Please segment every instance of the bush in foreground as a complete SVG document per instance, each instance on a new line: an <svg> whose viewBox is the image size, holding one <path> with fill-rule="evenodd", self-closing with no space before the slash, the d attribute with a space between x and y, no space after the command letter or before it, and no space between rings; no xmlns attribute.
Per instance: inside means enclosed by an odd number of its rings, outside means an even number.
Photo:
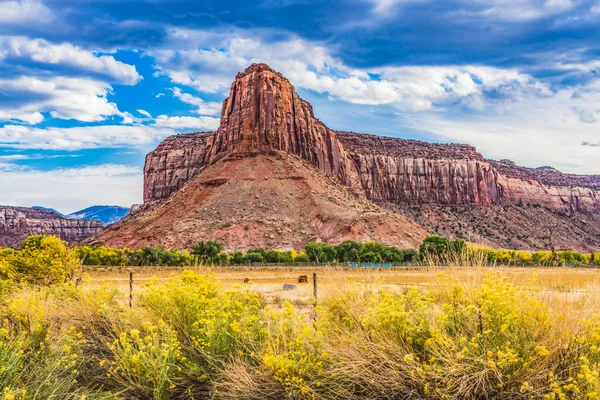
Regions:
<svg viewBox="0 0 600 400"><path fill-rule="evenodd" d="M208 276L187 271L163 284L153 281L143 288L132 311L125 307L126 301L111 289L84 289L61 285L17 289L0 299L0 399L144 399L218 398L239 399L377 399L381 398L476 399L593 399L600 395L600 319L595 312L599 305L591 296L568 300L560 296L551 298L532 287L518 288L492 274L473 287L442 276L436 286L395 291L385 287L352 285L328 296L315 311L296 308L287 302L281 307L268 306L258 294L240 290L225 290Z"/></svg>
<svg viewBox="0 0 600 400"><path fill-rule="evenodd" d="M79 265L79 261L72 250L67 247L57 238L53 236L32 236L23 242L22 246L16 251L4 252L0 259L0 279L2 278L26 283L50 285L60 283L64 283L71 279Z"/></svg>

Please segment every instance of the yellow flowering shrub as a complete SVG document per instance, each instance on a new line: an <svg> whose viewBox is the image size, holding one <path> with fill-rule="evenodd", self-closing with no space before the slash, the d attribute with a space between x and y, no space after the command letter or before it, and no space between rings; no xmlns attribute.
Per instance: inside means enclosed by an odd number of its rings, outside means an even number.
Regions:
<svg viewBox="0 0 600 400"><path fill-rule="evenodd" d="M24 345L22 336L19 334L15 335L5 328L0 328L0 387L5 388L9 388L13 386L18 377L18 375L24 366L24 361L23 357L24 351Z"/></svg>
<svg viewBox="0 0 600 400"><path fill-rule="evenodd" d="M183 275L171 277L165 284L150 283L141 297L141 304L159 318L163 320L177 332L185 350L189 371L202 380L217 373L222 363L233 356L250 355L265 337L265 326L262 316L263 305L259 294L240 291L225 291L207 276L189 271L184 271Z"/></svg>
<svg viewBox="0 0 600 400"><path fill-rule="evenodd" d="M262 359L263 364L272 375L275 380L281 384L289 395L298 398L307 398L314 399L319 398L318 394L323 390L324 383L321 379L325 373L328 362L328 355L322 349L321 335L317 329L307 321L305 317L298 315L290 303L286 302L280 312L271 308L265 309L268 335L267 346Z"/></svg>
<svg viewBox="0 0 600 400"><path fill-rule="evenodd" d="M67 282L79 266L79 262L72 250L65 246L61 240L53 236L32 236L25 240L18 251L11 252L3 258L2 264L9 264L2 268L9 277L9 278L28 283L37 284L48 285Z"/></svg>
<svg viewBox="0 0 600 400"><path fill-rule="evenodd" d="M170 399L173 390L176 386L176 376L181 370L182 357L179 343L175 333L161 321L157 326L146 324L139 330L135 328L123 333L113 343L111 347L113 360L100 360L99 365L106 368L108 376L120 383L129 392L133 395L160 400Z"/></svg>

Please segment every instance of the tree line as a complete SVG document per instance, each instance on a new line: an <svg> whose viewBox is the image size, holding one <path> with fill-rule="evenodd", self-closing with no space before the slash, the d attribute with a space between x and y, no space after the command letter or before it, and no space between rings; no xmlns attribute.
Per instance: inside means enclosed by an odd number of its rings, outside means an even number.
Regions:
<svg viewBox="0 0 600 400"><path fill-rule="evenodd" d="M376 263L438 265L472 265L475 258L480 264L491 265L545 266L560 265L600 265L600 252L586 254L570 250L553 252L549 251L527 251L495 249L472 245L460 239L451 239L432 234L423 241L418 249L402 249L373 241L364 243L348 240L336 245L332 245L322 242L308 242L302 251L255 248L244 251L225 252L223 243L215 241L205 241L197 243L187 250L168 249L160 246L149 246L137 250L99 246L77 246L71 249L72 255L81 264L91 266L179 266L212 265L289 264L300 265L310 263L326 264L331 263ZM34 269L33 264L46 262L33 249L39 247L40 243L53 243L53 254L44 256L51 258L62 257L64 251L56 245L56 241L40 236L28 238L19 249L0 249L0 261L11 259L10 265L17 265L19 269Z"/></svg>

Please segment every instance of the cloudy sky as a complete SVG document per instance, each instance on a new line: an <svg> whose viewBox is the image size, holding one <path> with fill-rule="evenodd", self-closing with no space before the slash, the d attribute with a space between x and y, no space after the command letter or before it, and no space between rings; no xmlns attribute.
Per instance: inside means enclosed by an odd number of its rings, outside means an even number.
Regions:
<svg viewBox="0 0 600 400"><path fill-rule="evenodd" d="M600 174L600 0L287 0L232 1L228 0L0 0L0 204L53 207L67 213L95 204L116 204L126 206L141 202L143 157L164 137L179 132L215 130L221 105L237 72L254 62L266 62L289 78L303 98L313 103L316 115L333 129L345 130L440 142L473 143L487 158L509 158L525 166L553 165L565 172Z"/></svg>

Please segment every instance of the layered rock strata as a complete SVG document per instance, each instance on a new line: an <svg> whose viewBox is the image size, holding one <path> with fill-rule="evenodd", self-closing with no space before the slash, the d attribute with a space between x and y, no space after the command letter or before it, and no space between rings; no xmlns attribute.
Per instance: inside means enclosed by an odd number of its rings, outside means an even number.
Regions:
<svg viewBox="0 0 600 400"><path fill-rule="evenodd" d="M0 247L18 247L22 242L26 238L33 235L52 235L57 237L70 243L77 243L98 233L105 226L100 222L96 221L67 219L52 211L43 209L19 207L0 206Z"/></svg>
<svg viewBox="0 0 600 400"><path fill-rule="evenodd" d="M199 132L190 134L172 136L163 141L156 149L146 155L144 171L144 202L149 202L166 198L178 190L188 181L195 177L202 168L207 152L207 146L214 136L213 132Z"/></svg>
<svg viewBox="0 0 600 400"><path fill-rule="evenodd" d="M288 80L264 64L254 64L237 76L223 105L220 126L216 132L179 135L169 138L147 157L145 170L144 211L182 189L187 182L202 174L202 171L222 159L231 160L283 152L299 157L315 168L348 187L357 194L382 205L425 204L468 207L475 206L491 206L495 207L528 206L542 207L567 216L577 213L600 213L600 176L563 174L549 166L536 169L519 167L508 161L486 160L473 146L456 144L439 144L331 130L315 117L311 105L300 98Z"/></svg>

